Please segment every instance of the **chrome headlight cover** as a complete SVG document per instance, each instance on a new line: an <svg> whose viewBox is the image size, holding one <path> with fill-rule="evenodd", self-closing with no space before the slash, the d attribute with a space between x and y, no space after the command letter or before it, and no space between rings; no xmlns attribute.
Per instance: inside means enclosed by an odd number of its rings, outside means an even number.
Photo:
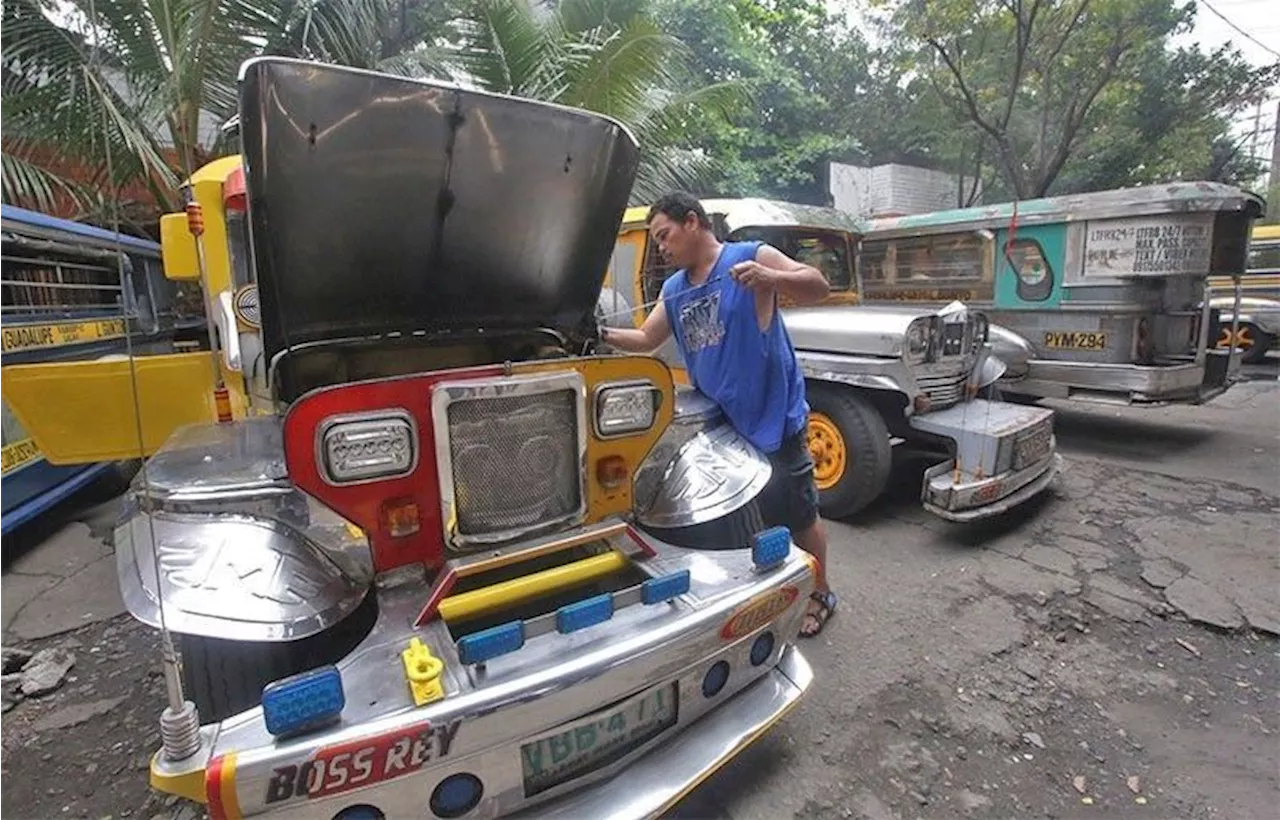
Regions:
<svg viewBox="0 0 1280 820"><path fill-rule="evenodd" d="M650 430L657 421L662 394L654 384L647 380L602 383L595 388L592 403L592 416L595 435L603 440L632 435Z"/></svg>
<svg viewBox="0 0 1280 820"><path fill-rule="evenodd" d="M385 410L333 416L322 421L316 433L316 461L321 477L333 486L347 486L386 480L410 474L417 466L419 455L417 426L412 416L400 407Z"/></svg>

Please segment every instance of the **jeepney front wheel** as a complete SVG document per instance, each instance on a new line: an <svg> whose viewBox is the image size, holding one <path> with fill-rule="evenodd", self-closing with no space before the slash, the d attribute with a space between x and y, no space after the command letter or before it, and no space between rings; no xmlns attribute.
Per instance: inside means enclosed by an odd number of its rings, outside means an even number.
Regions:
<svg viewBox="0 0 1280 820"><path fill-rule="evenodd" d="M807 433L810 454L814 462L814 477L819 493L821 514L827 518L843 518L857 513L879 497L886 487L892 463L892 454L888 429L877 407L851 389L811 382L807 390L810 409Z"/></svg>
<svg viewBox="0 0 1280 820"><path fill-rule="evenodd" d="M352 651L372 629L377 616L376 593L370 588L361 604L341 622L320 633L296 641L276 642L237 641L184 634L175 635L181 659L182 679L185 697L196 705L202 723L221 720L259 705L263 688L270 682L330 663L336 663Z"/></svg>
<svg viewBox="0 0 1280 820"><path fill-rule="evenodd" d="M1275 343L1275 339L1269 334L1250 323L1241 323L1238 327L1233 341L1231 325L1224 322L1221 327L1217 347L1224 350L1234 347L1241 348L1241 361L1245 364L1256 364L1264 360L1268 351Z"/></svg>

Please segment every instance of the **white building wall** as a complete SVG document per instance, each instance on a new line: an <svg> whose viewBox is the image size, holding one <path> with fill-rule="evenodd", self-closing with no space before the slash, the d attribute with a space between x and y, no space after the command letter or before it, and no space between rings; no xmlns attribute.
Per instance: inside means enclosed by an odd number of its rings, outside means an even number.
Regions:
<svg viewBox="0 0 1280 820"><path fill-rule="evenodd" d="M896 214L912 214L954 208L962 203L960 192L961 179L955 175L923 168L899 164L889 164L871 167L855 166L832 162L830 166L828 187L835 208L845 211L859 218ZM966 196L974 182L966 178L964 182Z"/></svg>

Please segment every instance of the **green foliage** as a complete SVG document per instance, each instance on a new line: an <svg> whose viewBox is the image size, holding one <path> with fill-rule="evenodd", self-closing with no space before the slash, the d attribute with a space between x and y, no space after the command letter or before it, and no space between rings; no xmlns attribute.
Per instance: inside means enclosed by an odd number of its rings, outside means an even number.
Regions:
<svg viewBox="0 0 1280 820"><path fill-rule="evenodd" d="M658 0L654 13L668 31L677 32L693 56L696 72L703 82L741 81L753 89L754 105L727 121L693 120L691 139L718 162L722 173L705 192L736 196L770 196L804 202L825 202L825 162L859 155L861 149L853 106L864 95L870 55L862 37L825 11L822 3L799 0L756 2L750 0Z"/></svg>
<svg viewBox="0 0 1280 820"><path fill-rule="evenodd" d="M990 194L1025 198L1058 192L1102 189L1182 177L1244 182L1256 175L1257 168L1228 137L1230 116L1256 100L1280 77L1280 66L1251 68L1233 48L1206 54L1196 49L1169 50L1169 36L1187 29L1194 17L1194 5L1164 0L873 0L872 4L888 13L889 31L897 36L899 64L919 72L917 104L937 101L960 131L959 143L996 171ZM967 163L954 139L940 144L952 170Z"/></svg>
<svg viewBox="0 0 1280 820"><path fill-rule="evenodd" d="M746 87L733 81L700 83L687 71L688 52L679 40L665 33L636 0L565 0L550 10L535 9L525 0L469 0L456 21L458 40L448 47L450 69L488 90L556 102L608 115L630 126L641 143L641 165L633 192L634 201L647 201L674 187L697 187L715 167L710 158L694 150L688 138L694 123L716 123L746 102Z"/></svg>
<svg viewBox="0 0 1280 820"><path fill-rule="evenodd" d="M205 158L200 140L201 119L223 120L235 111L237 74L242 61L266 49L279 53L314 55L340 62L367 64L383 6L374 0L71 0L5 0L0 38L4 56L5 144L4 199L50 210L55 192L69 195L85 209L104 199L116 199L120 190L132 184L144 184L163 207L174 207L179 178ZM69 178L71 168L87 172L87 181L75 182Z"/></svg>

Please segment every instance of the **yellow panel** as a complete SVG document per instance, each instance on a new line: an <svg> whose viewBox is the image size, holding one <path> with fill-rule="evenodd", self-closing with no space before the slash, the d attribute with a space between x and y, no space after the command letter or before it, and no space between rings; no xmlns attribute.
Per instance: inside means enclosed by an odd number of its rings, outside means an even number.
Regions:
<svg viewBox="0 0 1280 820"><path fill-rule="evenodd" d="M124 359L6 366L3 371L4 398L51 464L59 465L130 459L154 453L178 425L216 421L212 390L213 376L208 352L144 356L131 361ZM243 416L245 402L243 393L232 387L232 411ZM139 447L138 433L139 415L142 429L142 453ZM133 376L136 371L137 399L135 403Z"/></svg>
<svg viewBox="0 0 1280 820"><path fill-rule="evenodd" d="M447 621L464 620L488 614L500 609L513 606L562 590L585 584L624 570L629 564L629 560L619 552L611 551L602 554L445 598L439 603L439 614Z"/></svg>
<svg viewBox="0 0 1280 820"><path fill-rule="evenodd" d="M629 481L614 489L606 489L596 481L596 463L609 456L621 456L625 461L629 472L632 476L671 421L674 410L674 388L671 372L663 361L647 356L605 356L576 360L569 363L559 360L530 363L516 366L513 371L519 373L541 372L574 369L582 374L586 382L587 395L590 400L599 384L612 381L649 380L663 395L654 426L644 433L609 439L598 439L594 433L594 408L588 404L588 522L594 522L629 512L633 504L633 486Z"/></svg>
<svg viewBox="0 0 1280 820"><path fill-rule="evenodd" d="M160 216L160 228L163 266L166 278L177 281L199 280L199 273L195 241L189 230L185 213L176 213Z"/></svg>

